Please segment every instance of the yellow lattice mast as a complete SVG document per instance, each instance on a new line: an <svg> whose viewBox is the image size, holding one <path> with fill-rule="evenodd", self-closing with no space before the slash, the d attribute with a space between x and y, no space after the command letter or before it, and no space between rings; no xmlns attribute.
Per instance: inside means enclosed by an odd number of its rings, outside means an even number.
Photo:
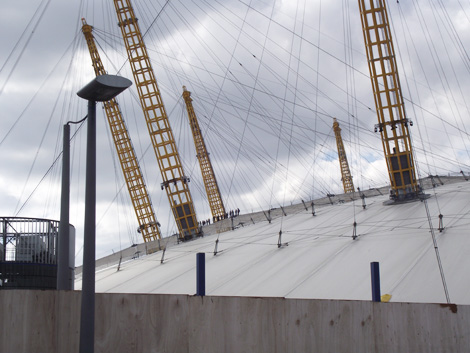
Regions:
<svg viewBox="0 0 470 353"><path fill-rule="evenodd" d="M225 210L218 185L210 159L198 122L192 103L189 90L188 92L185 86L183 86L183 97L185 101L196 150L197 155L206 191L214 221L218 219L222 219L225 214Z"/></svg>
<svg viewBox="0 0 470 353"><path fill-rule="evenodd" d="M133 206L138 220L139 226L138 230L142 235L145 242L161 239L159 227L150 199L131 140L116 99L111 99L113 100L103 103L111 132L124 176ZM106 73L96 46L92 32L92 26L88 25L84 19L82 19L82 31L85 37L91 57L93 67L97 77Z"/></svg>
<svg viewBox="0 0 470 353"><path fill-rule="evenodd" d="M190 179L185 176L169 121L144 42L133 10L129 0L113 0L118 18L118 24L121 30L138 93L152 143L158 162L163 181L162 186L166 191L176 222L180 238L188 238L201 234L188 185Z"/></svg>
<svg viewBox="0 0 470 353"><path fill-rule="evenodd" d="M397 200L414 198L420 193L418 184L416 179L411 141L409 133L409 125L413 124L406 117L398 73L396 60L388 18L384 0L359 0L359 4L363 29L364 38L378 118L378 123L374 128L381 133L382 141L391 184L391 198Z"/></svg>
<svg viewBox="0 0 470 353"><path fill-rule="evenodd" d="M354 186L352 178L350 171L348 162L343 142L341 135L341 129L335 117L334 119L333 128L335 135L337 145L338 153L338 157L340 165L342 177L343 187L345 193L350 193L354 192Z"/></svg>

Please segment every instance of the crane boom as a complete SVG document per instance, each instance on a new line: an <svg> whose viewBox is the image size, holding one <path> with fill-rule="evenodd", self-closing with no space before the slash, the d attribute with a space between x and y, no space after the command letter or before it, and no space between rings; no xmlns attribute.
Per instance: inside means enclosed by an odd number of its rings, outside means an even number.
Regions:
<svg viewBox="0 0 470 353"><path fill-rule="evenodd" d="M397 67L396 58L389 25L387 11L384 0L359 0L364 39L378 118L378 122L375 126L375 132L380 131L391 184L391 198L397 200L415 198L421 193L416 179L413 154L409 128L413 124L406 116Z"/></svg>
<svg viewBox="0 0 470 353"><path fill-rule="evenodd" d="M184 173L183 168L169 121L150 61L134 11L129 0L113 0L118 18L118 24L121 30L135 82L151 140L163 180L161 187L166 190L167 195L179 232L180 238L189 238L201 235L201 231L197 221L195 210L188 184L190 180Z"/></svg>
<svg viewBox="0 0 470 353"><path fill-rule="evenodd" d="M139 225L138 232L140 232L145 242L161 239L159 227L141 171L127 128L118 105L116 99L111 100L103 103L111 132L124 176L132 203L138 220ZM85 37L92 61L92 63L96 76L104 75L106 73L96 46L92 32L92 26L88 25L84 19L82 19L82 31Z"/></svg>
<svg viewBox="0 0 470 353"><path fill-rule="evenodd" d="M190 125L192 132L196 150L197 156L202 174L203 180L207 195L211 211L214 221L224 218L225 213L225 209L212 165L206 147L194 109L192 104L191 93L187 91L185 86L183 86L183 97L185 101Z"/></svg>
<svg viewBox="0 0 470 353"><path fill-rule="evenodd" d="M338 157L340 165L342 177L343 187L345 193L350 193L354 192L354 186L346 154L343 142L341 135L341 129L338 122L334 117L333 129L335 134L338 152Z"/></svg>

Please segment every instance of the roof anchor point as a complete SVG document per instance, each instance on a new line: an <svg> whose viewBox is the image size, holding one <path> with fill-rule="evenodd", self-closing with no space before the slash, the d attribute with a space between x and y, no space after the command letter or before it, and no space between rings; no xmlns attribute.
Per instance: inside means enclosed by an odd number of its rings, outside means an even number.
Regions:
<svg viewBox="0 0 470 353"><path fill-rule="evenodd" d="M443 221L443 215L441 214L439 214L439 224L438 228L439 232L442 232L444 230Z"/></svg>
<svg viewBox="0 0 470 353"><path fill-rule="evenodd" d="M357 233L357 222L354 222L353 225L353 233L352 237L354 241L358 236Z"/></svg>

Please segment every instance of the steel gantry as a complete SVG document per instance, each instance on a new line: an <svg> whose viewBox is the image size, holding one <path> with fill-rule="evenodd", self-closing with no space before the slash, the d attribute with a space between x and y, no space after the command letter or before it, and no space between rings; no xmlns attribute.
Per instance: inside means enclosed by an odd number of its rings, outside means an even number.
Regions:
<svg viewBox="0 0 470 353"><path fill-rule="evenodd" d="M380 132L391 184L391 198L397 200L415 198L420 192L416 178L412 148L409 132L409 127L413 123L406 117L402 93L397 68L395 53L391 35L387 12L384 0L359 0L359 6L360 10L365 44L378 119L378 124L375 125L375 130Z"/></svg>
<svg viewBox="0 0 470 353"><path fill-rule="evenodd" d="M335 135L337 145L338 153L338 157L340 165L343 185L344 191L346 193L350 193L354 192L354 186L346 154L343 142L341 135L341 129L338 122L334 117L333 128Z"/></svg>
<svg viewBox="0 0 470 353"><path fill-rule="evenodd" d="M190 180L184 173L174 137L150 61L135 14L129 0L114 0L119 25L126 48L129 61L152 143L156 155L163 181L161 187L166 190L169 202L172 209L179 232L180 238L190 238L201 234L188 184Z"/></svg>
<svg viewBox="0 0 470 353"><path fill-rule="evenodd" d="M214 221L216 221L223 218L225 214L225 210L218 185L206 146L200 128L192 103L191 92L187 91L185 86L183 86L183 97L185 101L190 125L195 145L197 155L209 203L211 211Z"/></svg>
<svg viewBox="0 0 470 353"><path fill-rule="evenodd" d="M159 227L141 171L127 128L118 105L116 99L111 100L103 103L110 129L130 196L139 224L138 232L140 232L145 242L161 239ZM84 18L82 21L82 31L85 37L91 57L92 63L96 76L104 75L106 73L96 46L92 32L92 26L87 24Z"/></svg>

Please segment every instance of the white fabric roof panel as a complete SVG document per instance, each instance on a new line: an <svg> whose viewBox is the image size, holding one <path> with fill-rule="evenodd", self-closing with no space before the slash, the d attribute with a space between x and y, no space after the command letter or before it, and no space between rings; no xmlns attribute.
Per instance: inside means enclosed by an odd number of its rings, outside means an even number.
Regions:
<svg viewBox="0 0 470 353"><path fill-rule="evenodd" d="M300 298L371 300L370 262L376 261L380 262L381 293L392 295L391 301L404 302L446 302L443 286L428 221L424 202L413 202L388 206L383 204L389 197L385 195L366 199L367 207L363 210L361 201L339 203L316 208L316 217L301 207L293 214L287 209L288 216L273 219L271 223L260 217L255 222L231 231L220 233L217 256L213 255L217 234L167 247L164 263L160 264L161 252L141 257L121 264L120 272L115 265L96 273L96 292L196 294L196 252L206 252L206 295L265 296ZM432 195L427 201L436 237L451 302L459 304L470 304L470 233L470 183L462 182L454 184L447 184L426 192ZM443 215L445 230L441 232L437 231L440 211ZM357 240L352 240L354 219L357 223ZM283 247L278 248L277 244L281 229ZM76 282L76 289L80 289L81 282L79 277Z"/></svg>

